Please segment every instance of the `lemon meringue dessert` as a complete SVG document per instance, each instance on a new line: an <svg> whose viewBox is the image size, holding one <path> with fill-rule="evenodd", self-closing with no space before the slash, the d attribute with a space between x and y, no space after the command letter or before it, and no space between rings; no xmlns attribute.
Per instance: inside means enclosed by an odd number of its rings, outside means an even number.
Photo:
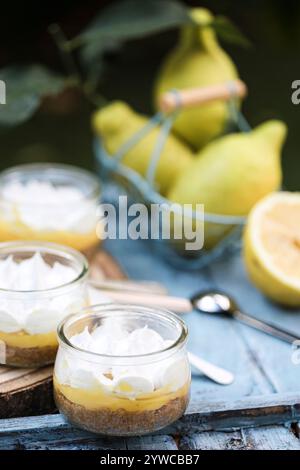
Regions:
<svg viewBox="0 0 300 470"><path fill-rule="evenodd" d="M0 176L0 241L23 240L32 240L47 241L66 245L88 254L94 250L99 243L99 224L97 224L97 213L100 194L100 189L98 181L93 175L82 169L67 165L57 164L28 164L10 168L2 172Z"/></svg>
<svg viewBox="0 0 300 470"><path fill-rule="evenodd" d="M80 253L69 248L49 243L11 242L0 244L0 358L0 362L7 365L25 367L36 367L54 362L58 344L56 336L57 326L62 319L72 312L88 305L88 297L86 285L86 279L88 267L85 257Z"/></svg>
<svg viewBox="0 0 300 470"><path fill-rule="evenodd" d="M170 312L155 310L137 306L113 305L109 304L90 307L65 319L58 328L59 346L54 373L54 391L56 403L59 409L72 423L90 431L106 435L139 435L149 433L164 427L179 418L184 412L188 404L190 384L190 368L185 347L187 336L186 326L180 318Z"/></svg>

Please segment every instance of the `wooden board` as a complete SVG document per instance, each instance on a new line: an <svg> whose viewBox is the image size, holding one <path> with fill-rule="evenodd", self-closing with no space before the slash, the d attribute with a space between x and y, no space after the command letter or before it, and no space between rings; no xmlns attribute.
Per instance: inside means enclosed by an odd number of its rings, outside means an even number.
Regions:
<svg viewBox="0 0 300 470"><path fill-rule="evenodd" d="M35 415L53 412L55 408L52 391L52 379L53 367L51 366L38 369L22 369L0 366L0 418ZM94 257L91 263L91 273L94 278L99 279L123 279L125 275L113 257L101 249Z"/></svg>
<svg viewBox="0 0 300 470"><path fill-rule="evenodd" d="M61 415L50 415L33 417L2 420L0 428L0 450L113 450L186 450L271 450L300 450L300 441L293 427L274 425L255 428L238 428L229 432L217 431L211 431L201 432L194 430L188 433L170 434L168 429L162 430L160 434L148 436L125 438L107 438L95 435L79 429L67 423Z"/></svg>
<svg viewBox="0 0 300 470"><path fill-rule="evenodd" d="M66 423L61 415L50 415L25 418L20 418L5 420L1 420L0 433L0 450L47 450L74 450L78 449L85 450L125 450L148 449L177 450L177 446L174 437L166 435L137 437L129 438L103 438L74 427Z"/></svg>
<svg viewBox="0 0 300 470"><path fill-rule="evenodd" d="M241 429L231 432L204 432L183 436L179 444L179 450L300 450L300 441L295 435L292 429L282 426L263 426L263 427L252 429Z"/></svg>

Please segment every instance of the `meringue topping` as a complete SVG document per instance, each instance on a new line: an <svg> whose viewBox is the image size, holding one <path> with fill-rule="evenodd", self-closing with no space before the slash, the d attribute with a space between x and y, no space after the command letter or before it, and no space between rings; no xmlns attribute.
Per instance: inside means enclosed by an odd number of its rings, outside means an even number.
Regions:
<svg viewBox="0 0 300 470"><path fill-rule="evenodd" d="M93 230L95 227L97 216L97 206L95 201L88 200L80 189L70 186L55 186L51 182L34 180L23 183L16 181L5 184L1 191L2 198L10 204L2 211L6 219L12 221L17 217L21 222L35 230L70 230L79 233L87 233ZM64 204L60 204L63 200Z"/></svg>
<svg viewBox="0 0 300 470"><path fill-rule="evenodd" d="M64 265L58 262L54 262L53 265L46 263L40 253L36 252L33 256L27 259L17 262L10 256L0 261L0 292L3 288L3 293L0 297L0 331L7 333L13 333L21 330L31 334L47 333L55 330L59 322L69 313L80 308L84 305L82 298L82 293L80 289L75 291L56 294L54 289L70 283L78 277L78 273L73 267ZM49 289L49 294L40 296L39 292L43 291L43 295ZM18 297L12 296L18 291ZM28 298L28 291L31 295Z"/></svg>
<svg viewBox="0 0 300 470"><path fill-rule="evenodd" d="M46 262L38 251L32 257L25 259L20 262L14 261L13 256L8 256L6 259L0 260L0 289L6 289L20 291L45 290L61 286L70 282L77 277L77 273L72 267L64 265L56 261L52 266Z"/></svg>

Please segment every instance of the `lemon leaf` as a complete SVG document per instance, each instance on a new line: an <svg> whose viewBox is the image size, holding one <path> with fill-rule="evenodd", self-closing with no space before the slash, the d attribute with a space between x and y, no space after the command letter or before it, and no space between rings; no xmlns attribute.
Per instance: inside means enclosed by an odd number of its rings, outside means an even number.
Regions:
<svg viewBox="0 0 300 470"><path fill-rule="evenodd" d="M252 46L251 42L249 40L227 17L223 16L216 16L213 21L209 24L215 31L219 36L220 38L229 43L236 44L248 48Z"/></svg>
<svg viewBox="0 0 300 470"><path fill-rule="evenodd" d="M95 41L100 41L99 48L105 47L105 42L109 39L118 41L138 38L178 26L183 24L192 23L189 13L189 9L179 2L175 0L149 0L142 2L139 0L123 0L123 1L108 7L99 14L81 34L70 41L70 47L77 47ZM101 40L105 41L102 44Z"/></svg>
<svg viewBox="0 0 300 470"><path fill-rule="evenodd" d="M41 100L44 96L55 95L62 91L67 85L66 80L62 77L50 71L46 68L40 65L32 65L30 66L12 66L0 70L0 79L3 80L6 86L6 104L0 105L0 126L9 126L19 124L30 118L40 106Z"/></svg>

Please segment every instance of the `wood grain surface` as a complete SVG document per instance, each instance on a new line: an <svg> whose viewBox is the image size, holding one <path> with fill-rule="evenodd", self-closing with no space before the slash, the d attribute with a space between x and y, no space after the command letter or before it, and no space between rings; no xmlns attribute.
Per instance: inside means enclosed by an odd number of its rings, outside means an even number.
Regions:
<svg viewBox="0 0 300 470"><path fill-rule="evenodd" d="M118 438L97 436L88 432L79 429L67 423L61 415L53 415L1 420L0 430L0 450L107 450L186 450L282 450L300 450L300 441L295 432L293 427L276 425L251 428L239 428L227 432L219 431L189 432L185 433L169 434L168 429L162 430L160 434L127 438Z"/></svg>

